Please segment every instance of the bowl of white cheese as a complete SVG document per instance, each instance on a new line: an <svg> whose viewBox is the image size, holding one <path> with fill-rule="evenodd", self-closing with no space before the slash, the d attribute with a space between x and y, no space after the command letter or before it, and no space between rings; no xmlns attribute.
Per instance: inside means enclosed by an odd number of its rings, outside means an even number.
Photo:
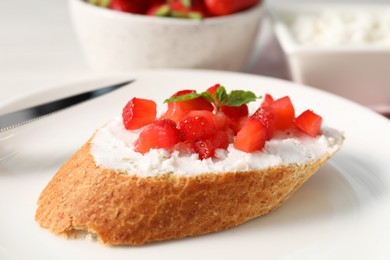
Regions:
<svg viewBox="0 0 390 260"><path fill-rule="evenodd" d="M319 88L345 97L362 104L382 113L390 113L390 5L382 4L329 4L297 2L291 3L281 2L268 5L273 20L275 34L286 56L292 80L307 85Z"/></svg>

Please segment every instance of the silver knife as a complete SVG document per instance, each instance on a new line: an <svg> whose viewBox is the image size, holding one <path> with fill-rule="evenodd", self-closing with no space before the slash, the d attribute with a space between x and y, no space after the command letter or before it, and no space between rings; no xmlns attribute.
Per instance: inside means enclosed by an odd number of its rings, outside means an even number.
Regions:
<svg viewBox="0 0 390 260"><path fill-rule="evenodd" d="M0 132L4 132L13 128L18 127L37 120L47 116L61 110L69 107L83 102L103 95L118 89L135 81L134 79L126 81L111 85L97 88L97 89L66 97L42 104L28 108L5 114L0 116Z"/></svg>

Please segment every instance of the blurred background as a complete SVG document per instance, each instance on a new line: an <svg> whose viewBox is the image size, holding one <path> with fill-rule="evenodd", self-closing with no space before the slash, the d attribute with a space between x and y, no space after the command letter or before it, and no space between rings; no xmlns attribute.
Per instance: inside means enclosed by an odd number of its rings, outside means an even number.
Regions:
<svg viewBox="0 0 390 260"><path fill-rule="evenodd" d="M29 90L44 88L65 82L74 81L98 74L88 69L72 24L67 0L14 0L12 1L2 1L0 12L0 103L8 99L13 95L17 95ZM275 38L269 17L265 17L251 54L243 69L244 72L291 80L285 57L279 44ZM390 4L390 0L345 0L341 1L315 0L307 0L306 2L338 3L343 2L352 5L362 3L377 4ZM269 0L264 2L266 10L271 4L287 2L280 0ZM291 5L295 0L288 0Z"/></svg>

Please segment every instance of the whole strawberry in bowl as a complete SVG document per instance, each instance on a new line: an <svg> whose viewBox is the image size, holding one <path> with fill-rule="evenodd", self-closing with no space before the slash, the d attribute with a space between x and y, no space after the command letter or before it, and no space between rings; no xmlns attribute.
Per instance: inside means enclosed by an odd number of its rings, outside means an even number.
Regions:
<svg viewBox="0 0 390 260"><path fill-rule="evenodd" d="M123 72L135 69L164 68L199 68L237 71L242 69L251 51L263 17L263 6L261 0L222 0L218 1L204 0L69 0L73 22L88 65L93 71L114 72Z"/></svg>

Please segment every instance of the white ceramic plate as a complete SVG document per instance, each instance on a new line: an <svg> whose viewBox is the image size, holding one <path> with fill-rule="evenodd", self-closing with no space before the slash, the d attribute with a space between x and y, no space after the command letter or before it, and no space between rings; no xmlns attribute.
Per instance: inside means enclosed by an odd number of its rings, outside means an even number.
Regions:
<svg viewBox="0 0 390 260"><path fill-rule="evenodd" d="M151 71L132 73L128 78L136 78L137 82L128 87L47 118L18 131L15 136L0 141L0 152L5 159L0 161L0 259L196 259L373 259L390 259L390 251L388 245L390 238L390 121L360 106L341 98L315 89L269 78L233 73L183 70ZM89 138L95 129L120 112L126 101L134 96L155 99L160 102L174 92L184 88L204 89L218 82L231 89L236 88L251 90L259 94L270 93L277 97L290 95L298 113L309 107L323 116L325 124L345 131L346 137L345 146L279 209L268 215L223 232L191 238L155 243L139 247L108 247L89 240L67 240L39 227L34 220L37 199L41 191L64 161ZM2 105L0 112L8 107Z"/></svg>

